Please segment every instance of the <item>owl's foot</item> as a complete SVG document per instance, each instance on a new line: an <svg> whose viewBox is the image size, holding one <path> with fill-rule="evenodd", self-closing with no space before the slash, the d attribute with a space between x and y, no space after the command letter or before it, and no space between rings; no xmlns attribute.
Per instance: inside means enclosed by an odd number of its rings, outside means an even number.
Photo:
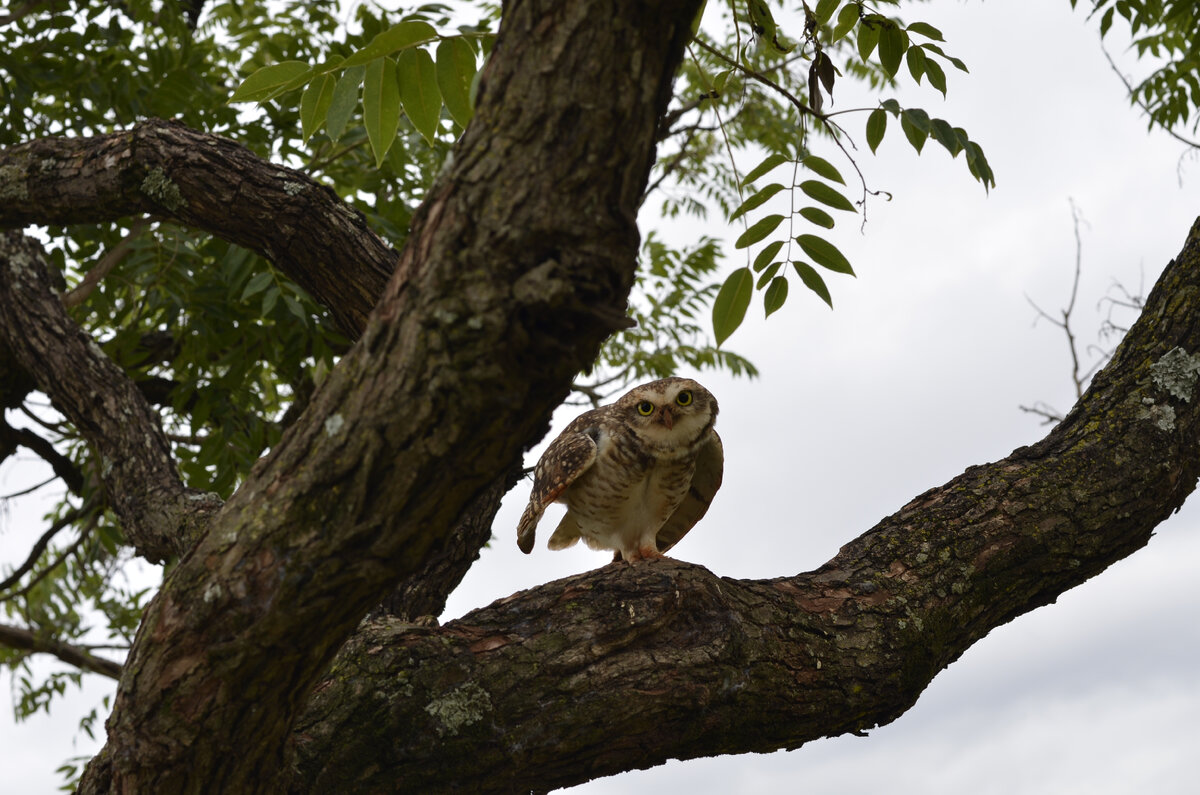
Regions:
<svg viewBox="0 0 1200 795"><path fill-rule="evenodd" d="M614 557L614 563L623 559L630 563L645 560L651 560L663 557L662 553L659 552L655 544L649 544L651 545L641 546L634 551L631 555L625 556L619 550Z"/></svg>

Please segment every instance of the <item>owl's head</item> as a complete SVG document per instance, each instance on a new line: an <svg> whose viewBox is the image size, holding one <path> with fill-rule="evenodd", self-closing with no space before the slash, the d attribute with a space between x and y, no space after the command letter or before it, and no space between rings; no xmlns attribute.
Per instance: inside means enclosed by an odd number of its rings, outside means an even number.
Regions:
<svg viewBox="0 0 1200 795"><path fill-rule="evenodd" d="M718 412L717 401L710 392L697 382L688 378L670 377L638 386L619 399L615 404L628 419L629 424L644 438L654 443L685 444L697 440L712 427Z"/></svg>

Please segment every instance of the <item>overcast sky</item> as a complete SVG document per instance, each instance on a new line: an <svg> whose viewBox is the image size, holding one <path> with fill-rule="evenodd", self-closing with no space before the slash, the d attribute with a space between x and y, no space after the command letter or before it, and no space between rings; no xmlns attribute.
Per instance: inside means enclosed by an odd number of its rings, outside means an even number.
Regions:
<svg viewBox="0 0 1200 795"><path fill-rule="evenodd" d="M949 69L949 100L926 86L895 96L965 128L983 145L998 181L990 196L934 142L918 158L896 129L873 157L862 142L863 117L841 117L860 145L860 164L872 188L891 191L894 201L873 200L865 235L852 223L840 224L833 239L852 261L859 278L830 276L835 312L795 283L785 309L763 323L759 304L728 344L757 363L763 376L752 383L706 372L698 377L721 401L720 430L726 449L725 481L708 515L671 553L727 577L764 578L810 570L918 493L1044 436L1045 428L1017 406L1043 400L1065 411L1072 401L1068 353L1060 331L1035 319L1026 295L1055 312L1068 298L1075 253L1069 198L1082 212L1084 274L1077 310L1080 340L1092 342L1101 318L1098 302L1115 281L1148 290L1200 212L1200 162L1163 133L1149 133L1100 51L1095 26L1065 1L936 2L905 11L942 29L947 51L968 61L970 76ZM579 793L737 792L879 793L1194 793L1196 752L1200 747L1200 651L1199 508L1191 503L1161 527L1151 545L1050 605L995 631L939 676L908 714L868 735L819 741L793 752L679 762L586 784ZM495 523L496 538L449 603L444 621L522 589L603 565L609 557L581 547L553 554L543 546L558 513L547 516L533 556L518 553L514 526L530 486L523 482L509 495ZM89 676L86 689L45 715L15 727L8 709L0 713L6 792L51 793L60 782L53 769L71 754L91 754L100 746L76 734L77 718L112 690L107 680ZM3 519L3 561L17 560L42 529L38 518L16 511ZM861 106L846 85L837 89L835 109ZM1116 24L1109 48L1119 56L1127 39ZM20 478L5 470L0 487L9 492ZM674 238L714 230L674 228ZM555 433L577 411L557 414Z"/></svg>

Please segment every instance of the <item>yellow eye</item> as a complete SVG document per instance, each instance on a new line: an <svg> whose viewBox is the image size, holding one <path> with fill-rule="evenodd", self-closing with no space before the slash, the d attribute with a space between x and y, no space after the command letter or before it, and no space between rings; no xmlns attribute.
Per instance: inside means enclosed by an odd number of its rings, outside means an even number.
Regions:
<svg viewBox="0 0 1200 795"><path fill-rule="evenodd" d="M689 406L693 401L693 393L689 390L683 390L676 396L676 403L681 406Z"/></svg>
<svg viewBox="0 0 1200 795"><path fill-rule="evenodd" d="M648 416L654 412L654 406L651 402L643 400L637 404L636 408L639 414L643 416Z"/></svg>

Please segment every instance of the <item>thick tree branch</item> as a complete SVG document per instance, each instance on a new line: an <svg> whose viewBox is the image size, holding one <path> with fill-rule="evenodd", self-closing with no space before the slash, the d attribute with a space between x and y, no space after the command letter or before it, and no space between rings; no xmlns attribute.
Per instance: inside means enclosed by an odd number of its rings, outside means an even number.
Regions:
<svg viewBox="0 0 1200 795"><path fill-rule="evenodd" d="M358 336L395 266L398 254L367 227L363 218L328 189L298 170L271 164L228 139L195 131L173 122L150 120L123 132L89 138L44 138L0 152L0 195L21 199L0 203L0 228L19 228L29 224L71 224L109 221L148 213L203 230L263 255L329 309L337 324L353 338Z"/></svg>
<svg viewBox="0 0 1200 795"><path fill-rule="evenodd" d="M158 418L133 383L70 318L51 284L48 267L39 244L19 232L0 233L0 338L5 340L19 362L96 451L108 501L121 520L125 535L138 552L154 562L187 552L219 501L213 496L183 487Z"/></svg>
<svg viewBox="0 0 1200 795"><path fill-rule="evenodd" d="M457 587L492 535L492 523L503 497L515 484L523 469L518 458L510 469L490 484L466 508L456 522L453 531L440 540L430 552L422 568L404 579L372 614L377 617L389 616L398 620L411 622L433 618L443 613L448 595Z"/></svg>
<svg viewBox="0 0 1200 795"><path fill-rule="evenodd" d="M360 339L314 395L309 407L228 503L197 547L180 562L148 609L118 690L105 750L85 772L81 791L264 792L284 786L291 726L306 693L363 615L403 579L423 567L464 510L542 433L576 372L592 361L603 338L623 323L637 258L636 210L653 160L656 122L665 109L697 1L556 3L545 0L515 0L507 5L496 44L480 76L475 117L455 148L453 165L432 188L417 217L395 274Z"/></svg>
<svg viewBox="0 0 1200 795"><path fill-rule="evenodd" d="M119 679L123 667L117 662L96 656L86 649L57 640L39 637L35 632L24 628L8 625L0 624L0 643L13 648L32 652L49 654L71 665L86 671L97 673L113 679Z"/></svg>
<svg viewBox="0 0 1200 795"><path fill-rule="evenodd" d="M368 792L543 791L677 758L794 748L819 737L862 732L895 719L913 704L932 678L991 630L1058 597L1146 544L1153 530L1193 492L1200 466L1200 219L1177 259L1169 265L1125 341L1062 423L1036 445L1020 448L1000 462L971 468L947 484L923 494L843 548L835 558L814 572L767 581L739 581L716 577L704 568L672 560L610 566L512 596L437 629L385 623L370 624L343 651L313 697L296 735L300 773L293 792L345 791Z"/></svg>

